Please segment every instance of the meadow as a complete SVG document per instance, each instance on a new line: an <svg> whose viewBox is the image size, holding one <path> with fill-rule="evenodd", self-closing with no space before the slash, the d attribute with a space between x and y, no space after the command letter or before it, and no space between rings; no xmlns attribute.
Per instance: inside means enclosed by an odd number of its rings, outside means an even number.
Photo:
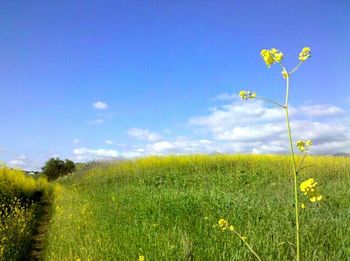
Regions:
<svg viewBox="0 0 350 261"><path fill-rule="evenodd" d="M286 156L262 155L189 155L183 156L149 157L134 160L84 165L73 175L55 180L52 208L53 212L44 256L44 260L137 260L143 257L147 260L256 260L239 238L229 231L224 231L218 227L218 220L224 218L234 225L236 231L242 234L253 248L263 260L293 260L295 256L293 181L290 158ZM350 158L341 157L311 156L305 159L305 168L299 175L301 181L314 177L323 196L321 201L311 204L301 192L299 201L305 205L300 214L301 224L301 260L350 260Z"/></svg>

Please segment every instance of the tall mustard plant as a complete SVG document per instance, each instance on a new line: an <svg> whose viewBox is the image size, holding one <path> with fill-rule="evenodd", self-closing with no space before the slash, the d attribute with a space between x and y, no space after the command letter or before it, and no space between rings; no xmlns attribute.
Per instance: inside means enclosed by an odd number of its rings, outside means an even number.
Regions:
<svg viewBox="0 0 350 261"><path fill-rule="evenodd" d="M274 101L266 98L257 96L256 92L241 90L239 95L243 100L254 99L261 99L267 101L284 109L288 135L289 139L289 145L292 167L294 182L295 219L296 247L296 259L300 261L300 233L299 210L299 195L298 186L302 194L307 197L311 203L319 201L322 199L322 195L316 190L317 183L312 177L303 182L299 185L298 175L303 168L302 164L308 152L309 147L313 144L311 140L301 140L296 143L297 147L302 154L302 159L297 167L292 137L291 132L289 114L289 102L290 80L290 76L297 71L304 62L311 57L311 49L305 46L299 54L299 62L290 72L285 68L282 63L284 56L282 52L275 48L269 50L263 49L260 54L265 63L268 68L274 64L280 65L282 69L282 75L286 82L285 97L285 103L283 104ZM301 209L306 207L305 203L301 203Z"/></svg>

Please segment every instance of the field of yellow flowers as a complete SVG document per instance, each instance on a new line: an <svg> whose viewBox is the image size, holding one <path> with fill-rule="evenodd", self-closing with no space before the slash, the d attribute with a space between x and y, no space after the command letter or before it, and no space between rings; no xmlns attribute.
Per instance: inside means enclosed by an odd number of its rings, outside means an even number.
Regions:
<svg viewBox="0 0 350 261"><path fill-rule="evenodd" d="M0 260L22 260L27 257L30 249L31 238L36 221L36 216L38 209L38 203L37 198L39 194L48 193L48 182L43 178L35 179L25 175L22 171L5 168L0 168L0 236Z"/></svg>
<svg viewBox="0 0 350 261"><path fill-rule="evenodd" d="M185 156L150 157L135 160L96 164L84 167L69 177L61 178L55 182L53 212L45 254L45 260L256 260L253 252L248 250L245 244L249 245L263 260L293 260L295 256L295 239L293 231L295 227L293 177L290 158L286 156L262 155L191 155ZM305 159L304 163L307 167L299 173L301 181L313 177L317 182L318 192L322 194L322 199L312 203L301 187L299 191L301 236L300 253L302 260L350 260L350 158L340 157L310 156ZM300 161L302 157L296 157L296 162Z"/></svg>

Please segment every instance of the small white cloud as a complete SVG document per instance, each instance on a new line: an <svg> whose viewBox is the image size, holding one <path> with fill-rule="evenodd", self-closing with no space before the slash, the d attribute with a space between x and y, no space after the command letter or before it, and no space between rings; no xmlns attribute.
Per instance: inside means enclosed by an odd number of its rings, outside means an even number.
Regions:
<svg viewBox="0 0 350 261"><path fill-rule="evenodd" d="M144 140L151 142L159 141L162 138L159 135L146 129L133 128L129 129L128 132L127 132L129 136L135 138L135 139Z"/></svg>
<svg viewBox="0 0 350 261"><path fill-rule="evenodd" d="M97 101L93 103L93 107L99 110L107 110L108 108L108 107L107 103L101 101Z"/></svg>
<svg viewBox="0 0 350 261"><path fill-rule="evenodd" d="M17 168L21 168L25 166L26 164L26 162L22 160L18 159L14 159L10 161L9 164L11 167Z"/></svg>
<svg viewBox="0 0 350 261"><path fill-rule="evenodd" d="M173 149L174 147L175 146L171 143L167 141L159 141L161 142L157 142L151 145L153 150L154 151L158 153L161 152Z"/></svg>
<svg viewBox="0 0 350 261"><path fill-rule="evenodd" d="M119 154L116 150L106 149L90 149L82 147L83 148L78 148L73 150L73 153L78 161L85 161L103 159L111 159L116 158L120 155Z"/></svg>
<svg viewBox="0 0 350 261"><path fill-rule="evenodd" d="M103 119L99 119L95 120L87 122L88 125L99 125L104 123L106 121Z"/></svg>
<svg viewBox="0 0 350 261"><path fill-rule="evenodd" d="M111 140L107 139L105 140L105 144L110 145L114 144L115 143Z"/></svg>
<svg viewBox="0 0 350 261"><path fill-rule="evenodd" d="M176 154L203 153L209 153L218 152L219 148L219 145L212 141L205 139L196 140L194 139L189 139L186 137L180 136L171 141L166 140L150 143L145 146L144 153L146 155L150 155L155 154L157 155Z"/></svg>
<svg viewBox="0 0 350 261"><path fill-rule="evenodd" d="M28 169L30 162L28 158L23 154L21 154L8 162L8 165L13 168Z"/></svg>

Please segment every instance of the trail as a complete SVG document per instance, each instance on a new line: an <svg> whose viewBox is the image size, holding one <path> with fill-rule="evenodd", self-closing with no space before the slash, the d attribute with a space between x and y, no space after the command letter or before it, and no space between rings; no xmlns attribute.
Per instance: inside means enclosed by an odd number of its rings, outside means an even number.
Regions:
<svg viewBox="0 0 350 261"><path fill-rule="evenodd" d="M30 248L27 256L24 260L35 261L43 260L43 252L47 237L47 234L52 213L51 208L52 203L51 200L51 196L44 196L41 192L38 196L38 203L37 220L36 226L31 239Z"/></svg>

